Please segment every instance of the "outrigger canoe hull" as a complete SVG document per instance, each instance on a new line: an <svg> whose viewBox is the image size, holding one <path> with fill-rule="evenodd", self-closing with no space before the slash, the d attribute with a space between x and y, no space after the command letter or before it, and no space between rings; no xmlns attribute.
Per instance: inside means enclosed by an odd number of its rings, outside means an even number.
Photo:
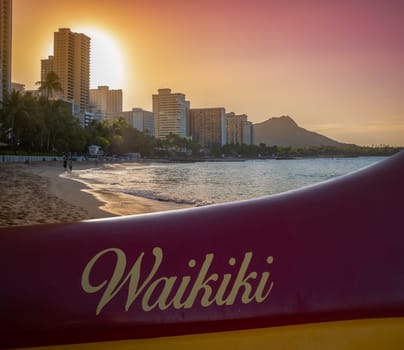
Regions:
<svg viewBox="0 0 404 350"><path fill-rule="evenodd" d="M2 333L0 348L13 348L51 346L69 348L137 348L152 349L205 348L236 349L274 347L286 349L379 348L399 349L404 343L404 151L375 165L343 177L283 194L246 201L154 214L131 216L74 223L0 229L0 318Z"/></svg>

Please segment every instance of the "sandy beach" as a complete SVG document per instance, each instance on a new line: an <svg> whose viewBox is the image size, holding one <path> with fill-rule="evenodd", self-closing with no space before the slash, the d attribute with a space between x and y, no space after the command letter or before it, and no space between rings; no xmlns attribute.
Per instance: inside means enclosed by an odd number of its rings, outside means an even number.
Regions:
<svg viewBox="0 0 404 350"><path fill-rule="evenodd" d="M75 175L74 170L94 168L94 162L74 162L72 173L65 172L60 162L33 162L29 164L4 163L0 164L0 227L28 225L63 222L70 222L124 215L130 215L179 209L189 207L188 205L157 201L120 193L108 191L79 181Z"/></svg>

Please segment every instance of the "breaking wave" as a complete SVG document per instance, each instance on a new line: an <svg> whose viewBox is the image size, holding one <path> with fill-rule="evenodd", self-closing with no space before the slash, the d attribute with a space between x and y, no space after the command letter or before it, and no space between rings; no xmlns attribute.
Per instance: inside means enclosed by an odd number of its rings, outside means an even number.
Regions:
<svg viewBox="0 0 404 350"><path fill-rule="evenodd" d="M130 195L144 198L154 200L165 202L170 202L178 204L182 204L193 205L197 207L210 205L215 203L211 201L207 201L196 199L187 199L174 197L164 194L160 194L152 191L142 190L113 190L113 192L117 192L124 193Z"/></svg>

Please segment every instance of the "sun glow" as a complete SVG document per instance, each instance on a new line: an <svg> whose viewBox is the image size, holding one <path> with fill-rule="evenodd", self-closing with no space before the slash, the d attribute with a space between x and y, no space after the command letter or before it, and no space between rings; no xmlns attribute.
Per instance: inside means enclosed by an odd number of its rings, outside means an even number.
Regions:
<svg viewBox="0 0 404 350"><path fill-rule="evenodd" d="M124 82L125 62L123 52L119 45L118 41L114 39L111 35L102 30L95 28L77 27L79 28L72 28L72 31L82 33L91 38L91 71L90 84L91 88L96 88L101 85L107 85L111 88L122 89Z"/></svg>

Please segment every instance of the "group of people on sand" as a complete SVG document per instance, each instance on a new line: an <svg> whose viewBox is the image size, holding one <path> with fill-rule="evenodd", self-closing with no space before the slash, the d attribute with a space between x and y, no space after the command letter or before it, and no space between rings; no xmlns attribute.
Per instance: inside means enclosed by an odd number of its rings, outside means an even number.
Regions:
<svg viewBox="0 0 404 350"><path fill-rule="evenodd" d="M67 170L67 166L69 166L70 173L72 171L73 165L73 160L71 154L67 155L65 154L63 157L63 166L65 171Z"/></svg>

